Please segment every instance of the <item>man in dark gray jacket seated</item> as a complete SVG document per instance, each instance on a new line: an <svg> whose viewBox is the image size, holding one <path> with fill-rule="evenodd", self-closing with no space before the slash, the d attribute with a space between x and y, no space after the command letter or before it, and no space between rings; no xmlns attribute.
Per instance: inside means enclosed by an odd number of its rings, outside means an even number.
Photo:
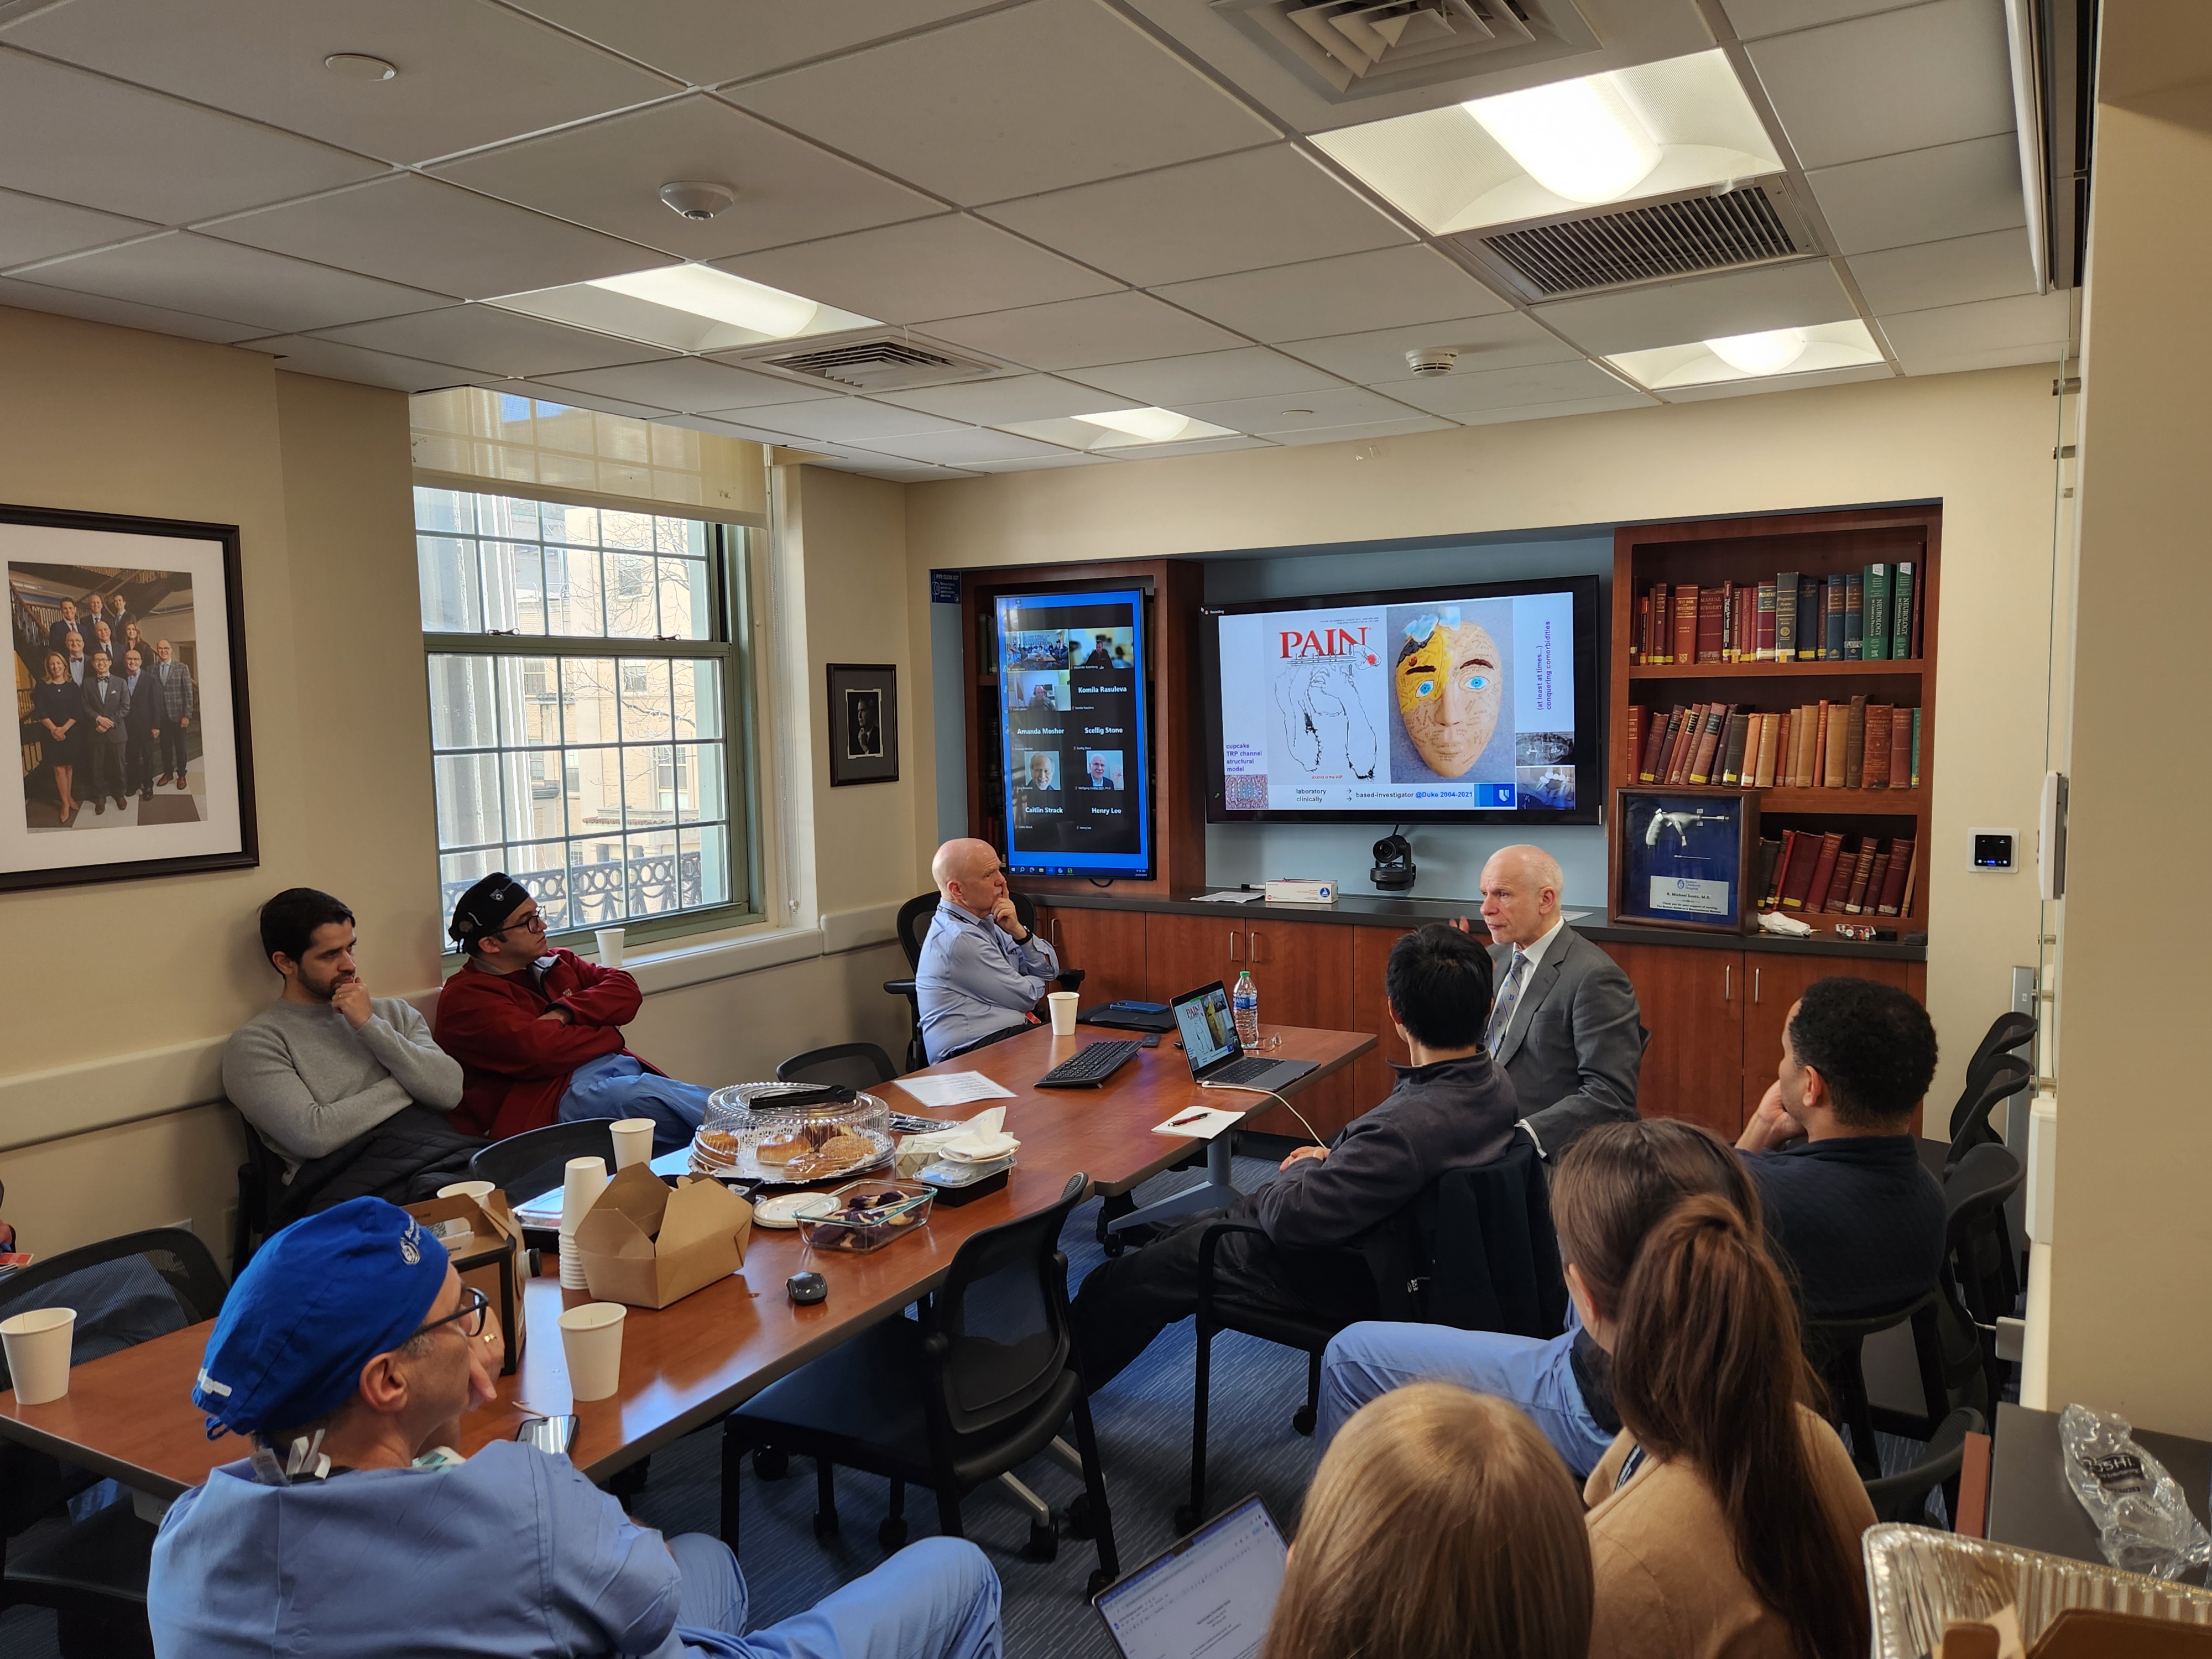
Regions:
<svg viewBox="0 0 2212 1659"><path fill-rule="evenodd" d="M341 901L319 890L295 887L270 899L258 915L262 946L284 984L278 1000L232 1035L223 1054L225 1093L287 1166L273 1220L276 1226L357 1196L377 1195L402 1204L432 1196L441 1185L466 1179L469 1157L487 1142L453 1129L443 1116L462 1097L462 1068L435 1042L421 1013L402 999L371 998L356 969L355 916Z"/></svg>
<svg viewBox="0 0 2212 1659"><path fill-rule="evenodd" d="M1384 983L1392 1018L1412 1055L1389 1097L1340 1130L1328 1146L1302 1146L1282 1162L1279 1175L1231 1206L1231 1218L1257 1221L1266 1236L1231 1235L1218 1246L1215 1280L1237 1304L1351 1321L1375 1313L1371 1280L1362 1267L1340 1255L1316 1259L1306 1252L1357 1243L1397 1215L1443 1170L1487 1162L1504 1152L1521 1112L1511 1085L1480 1046L1490 1000L1490 961L1481 944L1465 934L1434 925L1400 939L1387 961ZM1212 1218L1200 1218L1091 1272L1072 1308L1073 1326L1088 1385L1097 1389L1134 1360L1160 1332L1197 1310L1200 1241Z"/></svg>

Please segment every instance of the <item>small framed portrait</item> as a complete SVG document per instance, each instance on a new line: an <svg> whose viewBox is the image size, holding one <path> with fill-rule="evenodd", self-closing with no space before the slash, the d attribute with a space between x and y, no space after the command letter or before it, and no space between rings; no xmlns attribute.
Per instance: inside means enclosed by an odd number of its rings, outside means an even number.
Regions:
<svg viewBox="0 0 2212 1659"><path fill-rule="evenodd" d="M894 665L831 664L827 665L830 781L832 787L897 781L899 775L896 670Z"/></svg>
<svg viewBox="0 0 2212 1659"><path fill-rule="evenodd" d="M1748 891L1753 876L1753 850L1758 842L1756 798L1738 792L1703 793L1620 789L1615 799L1616 851L1610 921L1739 934L1755 896Z"/></svg>
<svg viewBox="0 0 2212 1659"><path fill-rule="evenodd" d="M68 885L257 865L258 846L246 691L238 527L0 505L0 567L8 591L21 752L21 794L0 812L0 890Z"/></svg>

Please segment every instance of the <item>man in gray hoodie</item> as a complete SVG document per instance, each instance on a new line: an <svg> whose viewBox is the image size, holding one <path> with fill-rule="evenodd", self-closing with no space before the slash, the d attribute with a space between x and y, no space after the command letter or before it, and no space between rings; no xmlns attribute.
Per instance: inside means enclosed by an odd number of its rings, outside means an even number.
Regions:
<svg viewBox="0 0 2212 1659"><path fill-rule="evenodd" d="M226 1094L288 1168L274 1225L364 1194L404 1203L431 1196L438 1187L466 1178L467 1158L486 1142L453 1130L442 1115L459 1103L462 1091L461 1066L436 1044L422 1016L404 999L371 998L356 966L356 919L342 901L317 890L295 887L270 899L258 915L262 946L284 983L279 1000L232 1035L223 1055Z"/></svg>

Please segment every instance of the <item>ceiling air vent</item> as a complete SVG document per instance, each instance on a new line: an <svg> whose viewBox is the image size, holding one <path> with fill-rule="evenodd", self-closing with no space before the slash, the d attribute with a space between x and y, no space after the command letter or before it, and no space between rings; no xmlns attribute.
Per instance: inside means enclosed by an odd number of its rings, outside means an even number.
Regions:
<svg viewBox="0 0 2212 1659"><path fill-rule="evenodd" d="M1539 223L1469 233L1455 239L1509 278L1526 300L1537 301L1805 257L1819 252L1778 178L1716 192L1705 191L1621 210L1587 212Z"/></svg>
<svg viewBox="0 0 2212 1659"><path fill-rule="evenodd" d="M1303 73L1303 77L1333 102L1417 88L1596 48L1598 42L1569 0L1212 0L1214 9Z"/></svg>
<svg viewBox="0 0 2212 1659"><path fill-rule="evenodd" d="M745 356L745 363L867 392L891 391L992 378L1012 372L1001 365L962 355L902 333L894 332L842 340L835 344L801 349L783 349Z"/></svg>

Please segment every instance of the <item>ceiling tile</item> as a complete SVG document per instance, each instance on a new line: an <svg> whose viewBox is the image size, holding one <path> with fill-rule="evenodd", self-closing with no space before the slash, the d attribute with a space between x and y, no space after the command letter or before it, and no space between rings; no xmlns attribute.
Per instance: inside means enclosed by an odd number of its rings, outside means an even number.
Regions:
<svg viewBox="0 0 2212 1659"><path fill-rule="evenodd" d="M1358 383L1369 385L1409 377L1407 353L1416 349L1446 347L1462 353L1455 374L1579 358L1580 353L1538 324L1519 313L1507 312L1494 315L1401 327L1286 343L1281 349Z"/></svg>
<svg viewBox="0 0 2212 1659"><path fill-rule="evenodd" d="M1303 430L1407 419L1419 412L1384 397L1360 388L1338 388L1182 406L1176 411L1249 434L1272 436Z"/></svg>
<svg viewBox="0 0 2212 1659"><path fill-rule="evenodd" d="M540 377L545 384L597 392L690 414L750 408L840 395L698 358L685 358Z"/></svg>
<svg viewBox="0 0 2212 1659"><path fill-rule="evenodd" d="M469 305L316 331L325 338L437 362L459 363L481 372L511 377L532 376L638 362L664 355L653 348L481 305Z"/></svg>
<svg viewBox="0 0 2212 1659"><path fill-rule="evenodd" d="M1262 341L1280 343L1506 312L1510 307L1443 255L1427 246L1416 245L1310 261L1174 285L1159 289L1160 296Z"/></svg>
<svg viewBox="0 0 2212 1659"><path fill-rule="evenodd" d="M927 323L928 331L937 337L1041 370L1055 371L1232 348L1243 343L1236 335L1146 295L1127 291Z"/></svg>
<svg viewBox="0 0 2212 1659"><path fill-rule="evenodd" d="M1058 447L1014 434L974 428L956 431L872 441L869 447L909 459L958 465L973 462L1052 456L1063 453Z"/></svg>
<svg viewBox="0 0 2212 1659"><path fill-rule="evenodd" d="M71 257L23 272L29 279L76 290L252 324L261 333L293 332L451 304L448 297L188 233L172 232L104 250Z"/></svg>
<svg viewBox="0 0 2212 1659"><path fill-rule="evenodd" d="M1900 0L1724 0L1724 9L1739 37L1744 40L1826 24L1895 9Z"/></svg>
<svg viewBox="0 0 2212 1659"><path fill-rule="evenodd" d="M824 468L899 483L924 483L945 482L980 476L973 471L901 462L887 459L880 463L864 463L857 461L828 461L817 464Z"/></svg>
<svg viewBox="0 0 2212 1659"><path fill-rule="evenodd" d="M950 215L715 262L748 278L890 324L1036 304L1113 291L1118 284L967 216Z"/></svg>
<svg viewBox="0 0 2212 1659"><path fill-rule="evenodd" d="M1975 371L2029 365L2048 366L2058 374L2057 363L2066 349L2063 341L2008 347L2001 347L1958 353L1936 352L1899 356L1900 366L1908 376L1917 377L1939 374Z"/></svg>
<svg viewBox="0 0 2212 1659"><path fill-rule="evenodd" d="M1455 417L1476 412L1538 404L1614 396L1625 390L1619 380L1596 366L1580 358L1538 366L1473 372L1461 370L1447 375L1419 380L1407 379L1376 385L1370 389L1419 409Z"/></svg>
<svg viewBox="0 0 2212 1659"><path fill-rule="evenodd" d="M2021 347L2049 345L2054 356L2069 337L2070 295L2061 289L2047 295L1999 299L1881 317L1881 325L1907 372L1918 373L1924 362ZM2023 361L2042 361L2032 356Z"/></svg>
<svg viewBox="0 0 2212 1659"><path fill-rule="evenodd" d="M483 382L489 389L516 396L533 398L549 404L590 409L628 418L651 420L668 420L672 412L660 408L595 393L584 393L517 379Z"/></svg>
<svg viewBox="0 0 2212 1659"><path fill-rule="evenodd" d="M227 219L203 227L211 235L471 299L483 299L667 264L666 256L422 177L401 174L356 188Z"/></svg>
<svg viewBox="0 0 2212 1659"><path fill-rule="evenodd" d="M0 305L68 316L152 332L225 343L253 337L263 331L254 326L58 289L17 279L0 278Z"/></svg>
<svg viewBox="0 0 2212 1659"><path fill-rule="evenodd" d="M965 470L980 474L997 474L1037 471L1104 464L1126 457L1126 451L1113 455L1078 452L1064 452L1052 456L1030 457L1012 459L967 463Z"/></svg>
<svg viewBox="0 0 2212 1659"><path fill-rule="evenodd" d="M2015 228L1865 253L1848 261L1868 305L1879 315L2033 293L2036 284L2027 231Z"/></svg>
<svg viewBox="0 0 2212 1659"><path fill-rule="evenodd" d="M1846 255L2021 226L2026 223L2016 135L2009 132L1822 169L1808 176L1839 251Z"/></svg>
<svg viewBox="0 0 2212 1659"><path fill-rule="evenodd" d="M538 137L509 147L438 166L437 176L507 200L695 260L724 257L939 213L941 204L701 94ZM706 222L686 221L658 199L660 185L678 179L726 184L737 192L738 202Z"/></svg>
<svg viewBox="0 0 2212 1659"><path fill-rule="evenodd" d="M1455 428L1455 422L1428 415L1405 419L1373 422L1339 427L1313 428L1272 434L1273 442L1286 447L1312 447L1334 443L1347 443Z"/></svg>
<svg viewBox="0 0 2212 1659"><path fill-rule="evenodd" d="M1778 328L1842 320L1857 313L1827 261L1806 260L1546 306L1539 313L1546 322L1590 353L1606 355Z"/></svg>
<svg viewBox="0 0 2212 1659"><path fill-rule="evenodd" d="M1101 393L1093 385L1037 374L883 394L884 399L971 423L993 424L1054 419L1135 406L1128 398Z"/></svg>
<svg viewBox="0 0 2212 1659"><path fill-rule="evenodd" d="M258 339L246 349L276 356L281 370L386 387L413 392L466 384L477 377L459 367L424 362L304 336L283 336Z"/></svg>
<svg viewBox="0 0 2212 1659"><path fill-rule="evenodd" d="M369 178L386 170L379 164L304 138L0 48L0 185L164 224L179 223Z"/></svg>
<svg viewBox="0 0 2212 1659"><path fill-rule="evenodd" d="M1144 288L1412 242L1412 237L1291 147L1283 144L1160 170L1138 178L1108 180L993 207L985 216Z"/></svg>
<svg viewBox="0 0 2212 1659"><path fill-rule="evenodd" d="M820 0L657 0L641 5L634 0L515 0L520 8L697 85L709 85L757 75L981 10L1002 0L839 0L830 5Z"/></svg>
<svg viewBox="0 0 2212 1659"><path fill-rule="evenodd" d="M1071 377L1146 404L1182 410L1183 404L1306 392L1340 386L1336 376L1284 355L1258 347L1084 369Z"/></svg>
<svg viewBox="0 0 2212 1659"><path fill-rule="evenodd" d="M1654 394L1667 403L1680 403L1712 400L1718 398L1802 390L1857 381L1894 378L1895 372L1886 362L1798 374L1769 376L1662 389Z"/></svg>
<svg viewBox="0 0 2212 1659"><path fill-rule="evenodd" d="M2008 50L2002 8L1992 0L1936 0L1933 3L1767 40L1747 49L1802 164L1810 169L2008 131L2014 128Z"/></svg>
<svg viewBox="0 0 2212 1659"><path fill-rule="evenodd" d="M677 89L670 81L486 0L381 0L371 9L334 0L70 0L34 13L6 32L6 42L400 164L413 163L661 97ZM386 82L347 78L324 68L325 57L339 51L381 57L399 71Z"/></svg>
<svg viewBox="0 0 2212 1659"><path fill-rule="evenodd" d="M1006 200L1264 143L1278 137L1273 129L1097 0L1037 0L733 89L726 95L784 125L965 205Z"/></svg>
<svg viewBox="0 0 2212 1659"><path fill-rule="evenodd" d="M711 434L774 446L792 444L794 434L747 425L737 420L693 414L670 413L657 417L660 423ZM810 450L821 447L811 441L804 446Z"/></svg>
<svg viewBox="0 0 2212 1659"><path fill-rule="evenodd" d="M0 191L0 269L25 264L72 252L119 241L155 228L149 222L6 191Z"/></svg>
<svg viewBox="0 0 2212 1659"><path fill-rule="evenodd" d="M966 429L970 423L860 398L828 398L803 402L750 407L744 410L744 422L797 437L871 447L876 440L921 434L933 432Z"/></svg>
<svg viewBox="0 0 2212 1659"><path fill-rule="evenodd" d="M1571 416L1657 407L1657 400L1647 394L1625 390L1617 395L1535 404L1513 405L1493 410L1469 411L1454 417L1463 426L1480 426Z"/></svg>

